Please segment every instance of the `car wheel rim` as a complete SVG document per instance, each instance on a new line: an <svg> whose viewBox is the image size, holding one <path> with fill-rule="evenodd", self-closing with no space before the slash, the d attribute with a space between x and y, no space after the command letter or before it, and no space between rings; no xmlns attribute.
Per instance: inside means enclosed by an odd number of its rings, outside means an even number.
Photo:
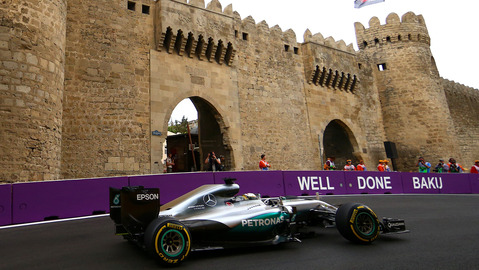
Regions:
<svg viewBox="0 0 479 270"><path fill-rule="evenodd" d="M161 245L163 252L169 256L174 257L178 255L179 254L181 254L185 246L185 241L183 236L179 231L175 230L170 230L165 233L161 239Z"/></svg>
<svg viewBox="0 0 479 270"><path fill-rule="evenodd" d="M359 231L360 232L364 235L368 236L373 234L375 230L375 226L373 218L370 214L366 213L361 213L357 216L356 221L356 226Z"/></svg>

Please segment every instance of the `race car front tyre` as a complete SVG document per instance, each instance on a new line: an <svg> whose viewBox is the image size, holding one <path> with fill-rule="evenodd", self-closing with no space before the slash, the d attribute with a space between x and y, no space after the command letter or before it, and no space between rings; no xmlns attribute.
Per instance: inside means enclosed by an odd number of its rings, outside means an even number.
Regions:
<svg viewBox="0 0 479 270"><path fill-rule="evenodd" d="M335 219L337 228L341 235L350 241L357 243L370 243L377 239L380 231L379 221L376 215L368 206L357 203L347 203L340 206L337 211Z"/></svg>
<svg viewBox="0 0 479 270"><path fill-rule="evenodd" d="M191 247L191 235L187 227L177 220L175 218L159 218L151 222L148 226L145 232L144 239L145 246L148 252L160 258L160 260L163 264L170 265L180 264L189 254Z"/></svg>

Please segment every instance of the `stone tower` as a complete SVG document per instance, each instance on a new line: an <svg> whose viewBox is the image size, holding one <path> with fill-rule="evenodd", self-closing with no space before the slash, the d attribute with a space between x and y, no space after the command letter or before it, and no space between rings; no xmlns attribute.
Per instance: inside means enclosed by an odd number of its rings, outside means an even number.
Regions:
<svg viewBox="0 0 479 270"><path fill-rule="evenodd" d="M64 72L67 1L63 0L35 1L31 0L18 1L14 0L2 0L0 4L0 149L1 156L0 161L0 179L6 182L47 180L60 178L62 122L62 103L64 87Z"/></svg>
<svg viewBox="0 0 479 270"><path fill-rule="evenodd" d="M150 172L149 145L150 122L149 61L150 49L153 49L155 6L159 4L152 0L125 1L121 0L89 0L87 1L69 1L67 15L66 56L63 111L62 150L62 163L61 174L63 178L84 178L105 175L145 174Z"/></svg>
<svg viewBox="0 0 479 270"><path fill-rule="evenodd" d="M385 25L381 25L377 17L372 18L367 29L360 23L355 24L356 34L360 57L367 59L374 70L373 74L379 93L385 128L386 140L396 143L399 157L396 169L404 171L416 171L415 164L418 157L423 156L432 163L438 159L458 155L458 147L454 135L454 128L445 93L440 83L439 76L430 48L430 37L423 17L410 12L403 15L400 21L398 14L392 13L387 17Z"/></svg>

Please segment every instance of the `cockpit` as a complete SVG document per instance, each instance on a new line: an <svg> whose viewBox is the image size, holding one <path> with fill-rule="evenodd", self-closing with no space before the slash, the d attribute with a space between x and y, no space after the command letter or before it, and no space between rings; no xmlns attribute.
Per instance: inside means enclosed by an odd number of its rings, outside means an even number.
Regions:
<svg viewBox="0 0 479 270"><path fill-rule="evenodd" d="M261 195L258 193L259 194L251 193L245 193L245 194L233 197L233 201L235 202L246 201L255 200L259 200L261 199Z"/></svg>

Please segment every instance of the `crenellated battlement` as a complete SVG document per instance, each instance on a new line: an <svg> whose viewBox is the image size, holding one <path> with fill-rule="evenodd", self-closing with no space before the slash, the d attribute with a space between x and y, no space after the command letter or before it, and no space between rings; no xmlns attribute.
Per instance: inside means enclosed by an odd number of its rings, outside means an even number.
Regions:
<svg viewBox="0 0 479 270"><path fill-rule="evenodd" d="M460 96L469 97L475 100L473 101L479 102L479 89L478 89L471 87L465 85L454 81L453 80L449 80L441 77L442 83L448 89L453 93Z"/></svg>
<svg viewBox="0 0 479 270"><path fill-rule="evenodd" d="M217 0L213 0L206 4L204 0L159 0L159 28L157 42L157 49L190 57L196 56L201 60L206 59L211 62L225 63L231 65L238 48L238 40L269 40L266 42L282 43L285 51L299 54L299 48L296 33L291 29L284 31L277 25L270 27L266 21L256 22L252 16L248 16L242 19L240 14L233 10L231 3L223 10L221 3ZM347 45L343 40L336 41L333 37L324 38L320 32L314 35L307 29L304 35L304 42L318 45L322 47L352 54L356 54L352 44Z"/></svg>
<svg viewBox="0 0 479 270"><path fill-rule="evenodd" d="M343 40L336 41L333 37L324 38L322 34L318 33L313 35L308 28L304 34L304 45L303 43L305 62L305 73L307 77L307 82L314 85L351 92L355 91L359 84L357 64L355 58L355 51L352 44L347 45ZM334 55L338 57L327 57ZM342 59L340 62L336 59Z"/></svg>
<svg viewBox="0 0 479 270"><path fill-rule="evenodd" d="M233 12L232 5L228 5L223 11L221 3L217 0L212 0L205 8L205 4L204 0L191 0L188 2L185 0L160 0L159 15L160 21L157 26L160 30L157 35L157 50L164 50L169 53L176 53L181 56L185 55L191 58L196 57L200 60L205 60L222 64L231 65L236 51L234 48L234 33L233 29L234 21L236 16Z"/></svg>
<svg viewBox="0 0 479 270"><path fill-rule="evenodd" d="M430 43L430 39L423 15L415 15L412 11L404 14L401 18L395 13L390 13L386 19L386 24L382 25L377 17L374 17L369 20L369 28L365 28L360 22L355 22L355 27L358 46L360 50L401 42L413 42L427 44L429 47Z"/></svg>
<svg viewBox="0 0 479 270"><path fill-rule="evenodd" d="M157 35L157 50L164 51L181 55L185 55L191 58L195 56L201 60L206 59L211 62L224 63L230 66L237 51L237 41L255 39L257 34L258 36L279 39L284 45L286 52L290 48L295 54L299 54L299 51L295 32L291 29L284 31L277 25L270 28L266 21L262 21L257 24L252 16L248 16L241 20L241 16L237 11L233 11L231 3L223 11L221 3L217 0L213 0L205 6L205 0L165 0L161 0L159 4L159 19Z"/></svg>
<svg viewBox="0 0 479 270"><path fill-rule="evenodd" d="M232 4L228 5L223 11L221 3L217 0L213 0L207 4L205 9L205 1L203 0L189 0L191 1L183 0L167 0L169 1L182 3L188 5L202 9L204 9L219 13L223 13L226 15L233 15Z"/></svg>
<svg viewBox="0 0 479 270"><path fill-rule="evenodd" d="M335 41L334 37L329 36L331 37L324 38L322 34L321 33L317 33L313 35L309 29L307 29L304 34L303 36L305 44L306 43L313 43L321 45L323 45L332 49L338 50L349 53L354 54L355 52L354 48L352 43L351 42L348 46L344 41L344 40Z"/></svg>
<svg viewBox="0 0 479 270"><path fill-rule="evenodd" d="M248 16L239 22L241 23L238 28L244 34L248 36L252 33L256 33L257 36L252 36L253 39L262 39L268 37L267 39L270 40L273 38L285 43L288 47L297 47L298 45L295 32L291 29L283 31L279 25L275 25L271 27L268 24L265 20L260 21L262 22L257 23L252 16ZM238 17L241 17L239 13L235 11ZM248 39L245 35L242 39L246 40Z"/></svg>

